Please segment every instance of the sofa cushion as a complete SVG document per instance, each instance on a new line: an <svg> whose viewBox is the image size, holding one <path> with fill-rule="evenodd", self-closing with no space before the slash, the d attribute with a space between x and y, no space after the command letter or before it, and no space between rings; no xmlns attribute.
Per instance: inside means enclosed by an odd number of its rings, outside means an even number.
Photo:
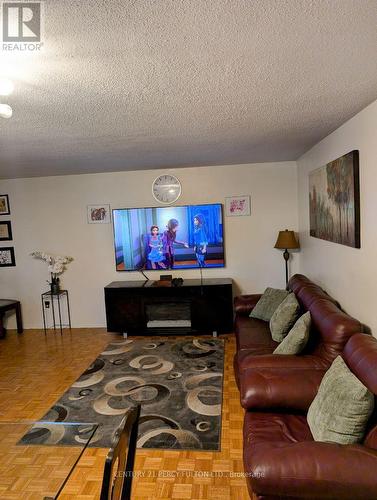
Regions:
<svg viewBox="0 0 377 500"><path fill-rule="evenodd" d="M292 292L284 299L276 309L272 316L269 324L272 337L276 342L281 342L287 334L292 327L296 321L300 311L300 306L294 294Z"/></svg>
<svg viewBox="0 0 377 500"><path fill-rule="evenodd" d="M243 433L244 445L249 445L250 454L256 453L262 447L268 447L270 442L275 446L306 441L313 441L313 437L310 431L305 415L301 414L272 412L245 412Z"/></svg>
<svg viewBox="0 0 377 500"><path fill-rule="evenodd" d="M259 319L265 321L270 321L271 318L274 312L280 304L287 296L289 292L285 290L271 288L267 287L263 294L251 312L250 317Z"/></svg>
<svg viewBox="0 0 377 500"><path fill-rule="evenodd" d="M280 354L284 355L293 354L299 354L305 347L308 342L311 322L310 312L308 311L298 319L292 328L287 335L274 351L273 354Z"/></svg>
<svg viewBox="0 0 377 500"><path fill-rule="evenodd" d="M277 343L273 341L270 332L268 323L264 321L243 316L238 316L235 321L235 331L237 346L237 350L251 349L255 346L266 346L270 347L274 345L273 349L270 352L277 346Z"/></svg>
<svg viewBox="0 0 377 500"><path fill-rule="evenodd" d="M376 451L358 444L343 446L332 443L314 442L304 416L282 413L245 412L244 425L244 462L247 482L251 498L275 500L281 499L322 499L375 500L377 496L376 470L377 458Z"/></svg>
<svg viewBox="0 0 377 500"><path fill-rule="evenodd" d="M374 404L374 396L348 368L340 355L334 361L322 380L317 395L309 408L307 417L309 426L315 440L333 442L341 444L353 444L363 439L369 418L373 412Z"/></svg>

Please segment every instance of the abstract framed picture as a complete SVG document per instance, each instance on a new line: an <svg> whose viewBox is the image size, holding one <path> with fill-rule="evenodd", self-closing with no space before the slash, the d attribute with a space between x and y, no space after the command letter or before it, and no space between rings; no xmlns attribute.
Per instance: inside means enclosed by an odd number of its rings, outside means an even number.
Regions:
<svg viewBox="0 0 377 500"><path fill-rule="evenodd" d="M360 198L359 175L359 151L355 150L309 173L310 235L310 236L355 248L360 248Z"/></svg>
<svg viewBox="0 0 377 500"><path fill-rule="evenodd" d="M2 195L0 195L0 215L9 215L10 213L9 199L8 195L4 194Z"/></svg>
<svg viewBox="0 0 377 500"><path fill-rule="evenodd" d="M14 266L16 265L15 260L14 248L12 247L0 247L0 267L9 267Z"/></svg>
<svg viewBox="0 0 377 500"><path fill-rule="evenodd" d="M249 216L251 212L251 202L250 197L250 195L243 196L227 197L225 199L225 210L226 216Z"/></svg>
<svg viewBox="0 0 377 500"><path fill-rule="evenodd" d="M98 204L94 205L87 205L87 211L88 223L110 223L111 219L111 212L109 204Z"/></svg>
<svg viewBox="0 0 377 500"><path fill-rule="evenodd" d="M12 240L12 236L11 223L10 221L0 221L0 241L8 241Z"/></svg>

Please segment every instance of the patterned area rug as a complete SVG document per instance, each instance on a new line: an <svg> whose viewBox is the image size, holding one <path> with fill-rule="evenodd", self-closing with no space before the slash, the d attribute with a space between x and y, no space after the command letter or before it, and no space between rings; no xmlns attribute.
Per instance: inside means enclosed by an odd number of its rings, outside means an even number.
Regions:
<svg viewBox="0 0 377 500"><path fill-rule="evenodd" d="M139 402L142 406L139 426L138 447L143 448L220 450L222 394L224 359L224 341L219 339L186 339L172 339L153 341L149 339L127 340L109 344L106 349L47 413L41 420L64 422L94 422L100 424L91 442L91 446L110 448L113 435L125 411L132 405ZM89 425L84 426L78 435L75 426L61 426L65 429L58 435L52 434L47 425L38 424L38 428L28 431L19 444L53 444L70 445L83 441L93 428Z"/></svg>

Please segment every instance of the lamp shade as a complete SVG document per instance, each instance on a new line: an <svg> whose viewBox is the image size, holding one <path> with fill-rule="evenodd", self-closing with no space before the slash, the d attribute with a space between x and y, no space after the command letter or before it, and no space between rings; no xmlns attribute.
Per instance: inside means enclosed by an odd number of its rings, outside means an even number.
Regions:
<svg viewBox="0 0 377 500"><path fill-rule="evenodd" d="M290 231L286 229L287 230L281 231L279 231L278 237L274 247L280 249L295 249L300 248L299 242L297 240L294 231Z"/></svg>

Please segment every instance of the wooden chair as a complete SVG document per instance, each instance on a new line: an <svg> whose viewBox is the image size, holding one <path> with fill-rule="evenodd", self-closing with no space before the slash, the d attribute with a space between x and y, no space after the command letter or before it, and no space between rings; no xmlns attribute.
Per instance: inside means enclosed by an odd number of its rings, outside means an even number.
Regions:
<svg viewBox="0 0 377 500"><path fill-rule="evenodd" d="M131 500L131 491L133 471L136 448L138 429L138 424L140 413L140 404L128 410L124 417L115 434L112 446L106 458L100 500Z"/></svg>

